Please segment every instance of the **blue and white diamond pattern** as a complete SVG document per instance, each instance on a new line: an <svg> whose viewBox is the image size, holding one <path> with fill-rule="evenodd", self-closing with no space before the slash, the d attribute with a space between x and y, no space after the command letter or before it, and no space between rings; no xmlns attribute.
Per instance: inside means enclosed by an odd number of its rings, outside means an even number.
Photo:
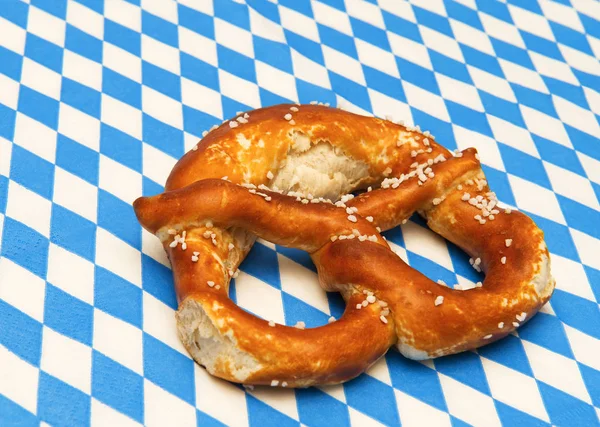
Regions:
<svg viewBox="0 0 600 427"><path fill-rule="evenodd" d="M3 0L0 6L0 424L101 425L407 425L599 425L600 417L600 6L591 0L531 1L278 0L185 0L178 2L150 0ZM175 161L197 141L202 131L242 110L284 102L308 102L315 99L367 114L388 115L428 128L448 148L478 147L490 183L502 201L531 215L545 232L558 287L552 300L533 320L505 339L472 352L421 363L410 361L393 351L360 378L340 386L296 390L246 389L213 378L192 362L175 335L173 314L176 306L168 261L156 239L140 228L129 205L138 196L158 193ZM304 320L309 327L325 324L329 316L341 316L344 306L339 295L327 295L318 288L314 267L307 254L261 241L255 245L231 291L232 298L250 312L288 325ZM480 280L461 251L430 232L418 217L386 234L398 255L433 279L462 284Z"/></svg>

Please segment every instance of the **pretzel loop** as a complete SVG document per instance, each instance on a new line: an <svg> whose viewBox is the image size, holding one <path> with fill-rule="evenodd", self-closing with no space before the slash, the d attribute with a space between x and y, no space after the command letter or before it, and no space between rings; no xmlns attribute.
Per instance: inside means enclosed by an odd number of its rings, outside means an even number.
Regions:
<svg viewBox="0 0 600 427"><path fill-rule="evenodd" d="M427 134L382 120L363 117L325 107L281 105L251 112L241 127L226 124L210 133L196 149L182 158L170 176L165 194L135 200L134 208L141 225L161 239L171 261L180 306L177 317L179 335L188 352L212 374L234 382L295 387L339 383L361 374L394 344L407 357L417 359L437 357L478 347L507 335L536 312L549 299L554 287L542 231L524 214L498 208L495 196L489 190L474 149L468 149L454 157ZM333 323L310 329L282 326L255 317L235 305L228 297L229 282L257 236L280 245L303 249L311 254L323 290L340 292L348 305L342 317ZM461 291L440 285L408 266L390 248L379 232L404 223L415 211L424 217L431 229L471 254L474 267L487 273L483 285ZM373 185L379 187L354 197L341 194ZM295 113L295 124L285 117L287 110ZM285 185L284 190L275 191L266 185Z"/></svg>

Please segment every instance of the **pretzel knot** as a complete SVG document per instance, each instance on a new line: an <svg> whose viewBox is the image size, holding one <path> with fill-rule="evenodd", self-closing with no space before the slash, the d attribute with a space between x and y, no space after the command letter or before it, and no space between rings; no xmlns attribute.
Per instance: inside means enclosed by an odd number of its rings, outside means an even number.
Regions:
<svg viewBox="0 0 600 427"><path fill-rule="evenodd" d="M499 207L494 193L490 191L474 148L453 155L435 142L429 133L384 120L369 118L318 105L281 105L245 113L213 130L175 165L163 194L137 199L133 205L140 223L162 241L172 265L179 308L176 316L180 338L192 357L212 374L238 383L296 387L344 382L362 373L394 345L404 356L417 360L442 356L472 349L504 337L536 313L550 297L554 288L548 252L540 229L526 215ZM343 317L318 328L288 327L260 319L239 308L228 297L229 282L257 236L274 243L307 251L316 265L323 290L340 292L347 304ZM485 283L469 288L455 289L435 283L403 262L379 233L405 222L415 211L425 218L429 227L470 254L473 267L486 273ZM355 197L349 193L363 191Z"/></svg>

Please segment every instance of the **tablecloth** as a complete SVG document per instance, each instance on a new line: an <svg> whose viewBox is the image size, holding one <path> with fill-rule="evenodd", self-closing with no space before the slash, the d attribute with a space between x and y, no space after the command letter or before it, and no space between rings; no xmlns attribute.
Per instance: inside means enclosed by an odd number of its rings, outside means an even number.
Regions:
<svg viewBox="0 0 600 427"><path fill-rule="evenodd" d="M261 426L482 425L599 425L600 411L600 5L593 0L425 1L292 0L232 2L225 0L106 0L1 0L0 15L0 425L139 425L180 426L203 425ZM505 339L474 351L424 362L409 361L392 350L368 372L344 385L300 390L260 388L251 391L211 377L189 357L177 339L174 324L175 299L169 265L157 239L140 228L130 206L135 197L159 193L174 162L197 142L203 131L241 111L284 102L315 101L420 125L449 149L477 147L491 187L502 201L529 214L545 232L558 287L550 303L532 320ZM321 292L307 254L261 241L255 245L231 289L231 297L251 313L289 325L302 321L312 328L340 315L344 306L340 296ZM434 280L463 284L481 279L460 250L431 233L417 217L385 235L402 258Z"/></svg>

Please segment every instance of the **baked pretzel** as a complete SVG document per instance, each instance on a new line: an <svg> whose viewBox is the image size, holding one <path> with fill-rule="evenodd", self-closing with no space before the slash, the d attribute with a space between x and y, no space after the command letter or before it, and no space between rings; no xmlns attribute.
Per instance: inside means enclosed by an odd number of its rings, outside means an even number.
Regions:
<svg viewBox="0 0 600 427"><path fill-rule="evenodd" d="M172 265L179 308L176 317L180 338L192 357L212 374L237 383L291 387L345 382L363 372L395 345L404 356L418 360L452 354L477 347L502 338L535 314L555 289L542 231L525 214L500 208L485 179L474 148L453 154L435 142L429 133L377 118L370 118L319 105L279 105L242 114L213 130L177 163L167 181L164 194L137 199L133 205L140 224L162 241ZM257 318L238 307L228 297L228 285L257 236L277 244L307 251L316 265L323 290L340 292L348 305L342 317L318 328L288 327ZM455 289L435 283L400 260L379 233L405 222L415 211L425 218L430 228L471 255L473 268L486 273L485 281L470 289ZM366 190L356 197L349 193Z"/></svg>

